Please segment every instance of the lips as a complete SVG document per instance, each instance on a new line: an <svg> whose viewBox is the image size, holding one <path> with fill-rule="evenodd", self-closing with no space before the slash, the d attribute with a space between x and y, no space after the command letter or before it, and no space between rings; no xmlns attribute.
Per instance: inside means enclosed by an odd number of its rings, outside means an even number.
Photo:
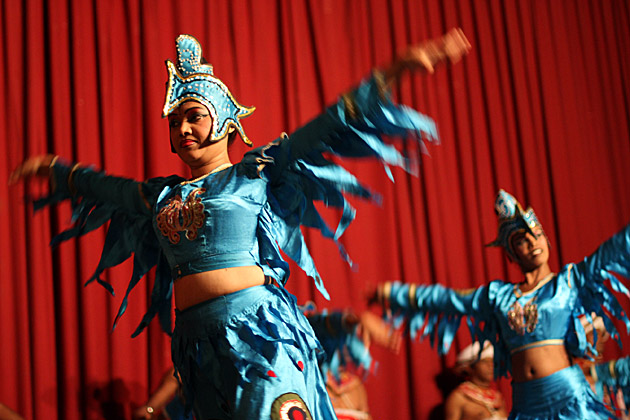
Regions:
<svg viewBox="0 0 630 420"><path fill-rule="evenodd" d="M534 256L540 255L542 253L542 249L538 248L539 249L535 249L530 253Z"/></svg>
<svg viewBox="0 0 630 420"><path fill-rule="evenodd" d="M191 139L183 139L185 140L181 140L179 144L180 148L186 148L191 146L195 144L197 142Z"/></svg>

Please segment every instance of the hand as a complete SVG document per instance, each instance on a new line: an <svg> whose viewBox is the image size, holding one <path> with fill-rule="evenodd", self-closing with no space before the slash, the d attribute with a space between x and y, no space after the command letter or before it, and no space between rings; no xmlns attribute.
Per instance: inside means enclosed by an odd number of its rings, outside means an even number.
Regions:
<svg viewBox="0 0 630 420"><path fill-rule="evenodd" d="M370 285L368 290L365 293L365 298L367 301L368 306L376 305L380 305L381 303L381 296L380 289L379 285L374 286Z"/></svg>
<svg viewBox="0 0 630 420"><path fill-rule="evenodd" d="M32 177L47 178L51 175L51 167L56 159L55 155L48 154L29 158L17 167L9 176L9 185L14 184L23 179Z"/></svg>
<svg viewBox="0 0 630 420"><path fill-rule="evenodd" d="M363 338L364 342L367 348L373 342L384 347L397 354L399 352L402 339L402 335L400 331L396 331L392 326L376 315L368 311L364 311L359 318L359 331Z"/></svg>
<svg viewBox="0 0 630 420"><path fill-rule="evenodd" d="M433 73L437 64L447 61L453 63L457 62L470 51L471 45L460 28L454 28L439 38L426 41L418 45L409 47L405 53L400 58L394 62L392 66L383 73L387 84L398 78L404 70L419 70Z"/></svg>
<svg viewBox="0 0 630 420"><path fill-rule="evenodd" d="M153 417L153 413L148 411L147 409L147 405L143 405L134 410L132 417L135 420L152 419Z"/></svg>

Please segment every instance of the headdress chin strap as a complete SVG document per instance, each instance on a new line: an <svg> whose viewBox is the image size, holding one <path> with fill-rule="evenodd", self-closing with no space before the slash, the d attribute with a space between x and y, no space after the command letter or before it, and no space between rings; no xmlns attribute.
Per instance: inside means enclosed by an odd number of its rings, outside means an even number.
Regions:
<svg viewBox="0 0 630 420"><path fill-rule="evenodd" d="M512 195L501 189L498 193L495 202L495 211L497 215L499 224L497 238L485 246L499 246L504 248L509 256L513 261L517 260L510 242L513 235L521 231L526 231L533 235L533 228L539 226L542 230L542 226L538 220L532 208L528 207L524 212L521 205Z"/></svg>
<svg viewBox="0 0 630 420"><path fill-rule="evenodd" d="M202 50L198 41L193 36L182 34L176 39L177 55L177 66L169 60L166 61L168 77L166 94L162 117L166 117L185 101L190 100L198 101L207 107L212 116L213 124L210 140L214 141L221 139L227 135L230 127L234 127L239 133L242 139L246 144L251 146L252 142L247 138L239 120L248 116L256 109L252 107L244 107L236 101L225 84L213 74L213 69L212 65L202 62Z"/></svg>

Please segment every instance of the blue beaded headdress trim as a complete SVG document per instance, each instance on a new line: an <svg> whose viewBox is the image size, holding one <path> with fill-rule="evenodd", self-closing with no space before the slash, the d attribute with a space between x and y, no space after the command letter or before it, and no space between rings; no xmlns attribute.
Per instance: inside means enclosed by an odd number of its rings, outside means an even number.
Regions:
<svg viewBox="0 0 630 420"><path fill-rule="evenodd" d="M243 141L251 147L252 143L247 137L240 123L240 119L249 116L256 108L242 106L234 98L225 84L213 75L213 66L202 62L202 47L193 36L182 34L176 39L177 55L177 67L170 60L166 60L168 75L166 95L162 116L166 117L175 109L184 102L188 100L195 100L205 105L211 114L213 121L211 140L218 140L224 137L229 131L229 127L234 127L239 133Z"/></svg>
<svg viewBox="0 0 630 420"><path fill-rule="evenodd" d="M498 193L495 202L495 211L497 215L499 224L497 238L486 246L500 246L504 248L513 261L516 257L510 243L511 238L516 232L525 231L533 234L532 229L537 226L542 229L542 226L538 220L532 208L528 207L524 212L521 205L512 195L501 189Z"/></svg>

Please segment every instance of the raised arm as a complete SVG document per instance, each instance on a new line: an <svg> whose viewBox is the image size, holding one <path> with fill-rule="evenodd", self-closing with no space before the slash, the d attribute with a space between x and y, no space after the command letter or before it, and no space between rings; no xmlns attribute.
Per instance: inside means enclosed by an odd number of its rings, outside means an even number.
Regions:
<svg viewBox="0 0 630 420"><path fill-rule="evenodd" d="M380 158L385 164L401 166L409 171L408 163L393 147L381 145L376 139L368 139L368 135L379 137L380 134L404 137L415 132L418 136L433 139L438 138L432 119L405 107L394 105L390 100L389 87L406 72L424 72L433 73L436 67L446 63L455 63L468 53L471 47L462 30L456 27L443 36L410 47L387 67L373 72L372 78L365 81L356 88L341 96L339 102L328 108L325 112L290 135L291 143L273 156L276 161L276 168L283 168L285 164L310 155L313 151L322 152L322 142L333 152L341 156L362 157L372 156ZM353 142L353 136L365 138L365 142Z"/></svg>
<svg viewBox="0 0 630 420"><path fill-rule="evenodd" d="M416 71L432 73L435 71L435 67L444 63L456 63L471 50L471 46L468 40L460 28L454 28L439 38L429 40L419 44L410 47L401 55L387 68L383 70L384 80L388 85L398 80L405 71Z"/></svg>
<svg viewBox="0 0 630 420"><path fill-rule="evenodd" d="M630 278L630 223L599 246L595 252L576 265L577 273L579 276L576 281L580 284L593 281L602 281L605 277L612 281L614 277L608 272L613 272L621 275L626 278ZM629 293L625 289L624 293Z"/></svg>
<svg viewBox="0 0 630 420"><path fill-rule="evenodd" d="M627 225L617 233L600 245L596 251L577 264L569 264L564 269L568 271L567 278L570 286L576 285L583 307L584 313L588 315L592 313L602 317L606 330L621 344L619 335L611 317L622 321L625 325L627 330L630 331L630 322L623 308L612 291L623 294L630 299L630 292L619 276L630 279L630 225ZM580 333L581 339L580 347L582 352L586 344L585 337Z"/></svg>

